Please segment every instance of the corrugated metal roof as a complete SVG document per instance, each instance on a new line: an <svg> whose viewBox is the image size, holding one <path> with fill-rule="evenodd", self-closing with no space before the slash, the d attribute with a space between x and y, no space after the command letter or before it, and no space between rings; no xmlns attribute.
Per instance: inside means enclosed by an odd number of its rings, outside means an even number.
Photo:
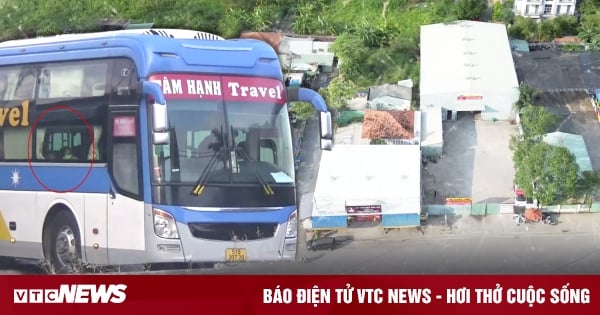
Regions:
<svg viewBox="0 0 600 315"><path fill-rule="evenodd" d="M510 39L510 45L512 50L514 51L529 52L529 45L527 41L519 39Z"/></svg>
<svg viewBox="0 0 600 315"><path fill-rule="evenodd" d="M577 165L578 164L580 172L593 170L591 162L583 136L568 133L560 132L555 132L544 135L543 140L550 145L563 147L567 148L575 157Z"/></svg>
<svg viewBox="0 0 600 315"><path fill-rule="evenodd" d="M443 23L421 26L420 33L420 91L421 95L428 94L455 93L468 93L472 91L503 91L519 87L511 52L506 27L502 24L471 21L457 21L450 23Z"/></svg>
<svg viewBox="0 0 600 315"><path fill-rule="evenodd" d="M315 201L313 216L332 215L344 215L346 201L351 202L359 200L381 204L383 213L420 213L421 199L421 154L419 145L341 145L337 144L331 151L323 151L314 195Z"/></svg>
<svg viewBox="0 0 600 315"><path fill-rule="evenodd" d="M412 88L400 85L394 84L384 84L382 85L374 86L369 88L368 95L368 100L372 100L381 97L389 96L406 100L412 100Z"/></svg>

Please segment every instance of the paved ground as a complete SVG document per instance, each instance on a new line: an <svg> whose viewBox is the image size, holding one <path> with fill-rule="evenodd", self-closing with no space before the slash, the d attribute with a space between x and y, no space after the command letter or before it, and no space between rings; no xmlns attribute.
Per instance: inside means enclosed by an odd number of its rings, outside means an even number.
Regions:
<svg viewBox="0 0 600 315"><path fill-rule="evenodd" d="M552 226L537 223L517 226L507 215L488 216L480 220L471 217L460 220L451 230L432 225L427 227L421 232L414 230L392 231L384 237L376 239L356 240L347 240L339 243L333 251L322 250L305 253L297 263L250 263L231 266L222 266L216 269L184 270L164 272L182 274L600 274L600 214L572 214L560 216L558 225ZM2 273L19 274L31 274L40 273L40 269L30 264L20 263L2 271Z"/></svg>
<svg viewBox="0 0 600 315"><path fill-rule="evenodd" d="M512 159L512 153L509 148L510 137L516 131L515 126L507 122L492 122L473 119L471 115L462 112L457 121L444 121L444 156L435 162L429 162L423 172L425 204L443 204L446 197L471 197L474 203L493 203L512 202L512 186L514 174Z"/></svg>
<svg viewBox="0 0 600 315"><path fill-rule="evenodd" d="M554 91L572 89L592 91L597 88L600 80L600 53L594 52L569 53L555 50L541 50L543 51L521 52L513 51L513 57L519 82L524 82L540 91Z"/></svg>

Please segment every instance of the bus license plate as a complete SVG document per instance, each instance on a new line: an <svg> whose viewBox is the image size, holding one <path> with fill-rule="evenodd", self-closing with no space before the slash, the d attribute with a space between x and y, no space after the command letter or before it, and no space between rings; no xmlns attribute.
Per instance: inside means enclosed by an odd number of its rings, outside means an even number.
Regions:
<svg viewBox="0 0 600 315"><path fill-rule="evenodd" d="M246 249L240 248L230 248L226 249L226 261L233 262L241 262L246 261Z"/></svg>

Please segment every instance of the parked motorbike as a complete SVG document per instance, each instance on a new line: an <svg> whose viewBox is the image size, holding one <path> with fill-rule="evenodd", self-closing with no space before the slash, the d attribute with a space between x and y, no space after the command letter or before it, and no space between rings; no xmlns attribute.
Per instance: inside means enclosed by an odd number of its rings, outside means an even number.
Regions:
<svg viewBox="0 0 600 315"><path fill-rule="evenodd" d="M512 216L513 221L518 225L527 223L527 221L524 215L520 214L516 214Z"/></svg>
<svg viewBox="0 0 600 315"><path fill-rule="evenodd" d="M544 224L555 225L558 223L556 219L555 219L550 215L544 215L542 221Z"/></svg>

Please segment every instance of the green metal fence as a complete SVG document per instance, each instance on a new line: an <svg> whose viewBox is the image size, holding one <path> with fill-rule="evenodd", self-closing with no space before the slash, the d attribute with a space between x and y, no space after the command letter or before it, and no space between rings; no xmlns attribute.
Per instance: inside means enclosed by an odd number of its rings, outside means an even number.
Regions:
<svg viewBox="0 0 600 315"><path fill-rule="evenodd" d="M483 204L459 205L424 205L422 208L422 212L431 215L436 216L448 214L457 214L479 216L500 214L503 206L513 207L509 204L489 203L481 203ZM508 209L508 210L512 211L512 209Z"/></svg>
<svg viewBox="0 0 600 315"><path fill-rule="evenodd" d="M422 205L422 213L434 216L449 215L447 214L458 215L470 215L475 216L494 215L502 213L511 213L512 204L486 203L481 204L463 205ZM590 205L577 204L573 205L557 205L543 206L541 211L549 213L600 213L600 202L595 202Z"/></svg>

